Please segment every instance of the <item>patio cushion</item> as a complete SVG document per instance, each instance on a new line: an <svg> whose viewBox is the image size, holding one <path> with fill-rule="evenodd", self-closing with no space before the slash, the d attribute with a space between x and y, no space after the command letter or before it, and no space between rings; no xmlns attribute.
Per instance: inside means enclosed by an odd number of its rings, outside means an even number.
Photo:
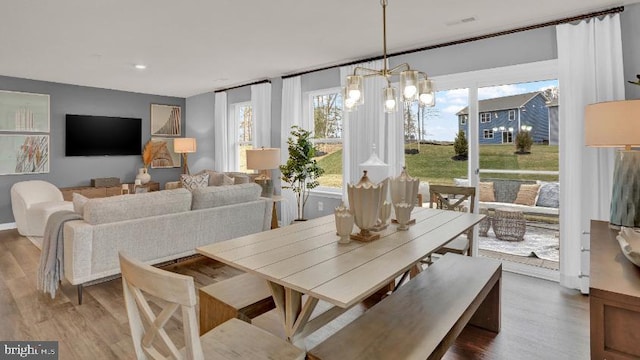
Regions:
<svg viewBox="0 0 640 360"><path fill-rule="evenodd" d="M538 191L540 186L537 184L521 184L519 191L516 198L514 202L515 204L519 204L531 206L534 206L536 202Z"/></svg>
<svg viewBox="0 0 640 360"><path fill-rule="evenodd" d="M536 206L555 208L559 208L559 191L560 191L558 182L539 182L540 186L538 198L536 204Z"/></svg>
<svg viewBox="0 0 640 360"><path fill-rule="evenodd" d="M480 188L480 192L479 201L486 202L492 202L496 201L494 193L494 183L492 182L480 182L479 187Z"/></svg>

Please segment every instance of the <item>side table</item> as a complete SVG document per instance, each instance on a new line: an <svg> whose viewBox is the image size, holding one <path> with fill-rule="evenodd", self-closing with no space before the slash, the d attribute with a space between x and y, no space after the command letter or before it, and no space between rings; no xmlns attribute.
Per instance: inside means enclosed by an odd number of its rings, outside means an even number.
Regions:
<svg viewBox="0 0 640 360"><path fill-rule="evenodd" d="M524 235L526 231L526 222L522 211L509 208L496 208L493 220L493 231L498 239L508 241L520 241L524 240Z"/></svg>
<svg viewBox="0 0 640 360"><path fill-rule="evenodd" d="M276 207L276 203L281 202L284 198L280 195L274 195L270 198L273 200L272 218L271 225L271 229L275 229L279 228Z"/></svg>
<svg viewBox="0 0 640 360"><path fill-rule="evenodd" d="M488 215L478 224L479 235L483 237L487 237L488 233L489 228L490 230L492 220L489 216L488 209L486 208L481 208L479 211L480 214Z"/></svg>

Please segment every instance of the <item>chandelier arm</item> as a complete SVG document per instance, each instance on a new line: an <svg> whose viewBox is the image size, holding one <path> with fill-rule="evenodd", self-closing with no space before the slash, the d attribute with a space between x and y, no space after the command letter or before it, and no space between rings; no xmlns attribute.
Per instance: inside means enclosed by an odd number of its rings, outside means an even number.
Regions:
<svg viewBox="0 0 640 360"><path fill-rule="evenodd" d="M369 76L378 75L383 75L383 73L381 70L377 70L363 67L356 67L354 70L353 75L358 75L358 72L361 72L360 76L365 76L365 77ZM365 72L364 73L364 74L361 73Z"/></svg>
<svg viewBox="0 0 640 360"><path fill-rule="evenodd" d="M379 1L381 2L383 13L383 76L388 76L387 61L387 47L386 26L386 12L387 0L383 0Z"/></svg>
<svg viewBox="0 0 640 360"><path fill-rule="evenodd" d="M397 75L401 72L399 71L407 70L411 70L411 69L408 63L402 63L404 64L400 64L393 68L387 71L391 75Z"/></svg>

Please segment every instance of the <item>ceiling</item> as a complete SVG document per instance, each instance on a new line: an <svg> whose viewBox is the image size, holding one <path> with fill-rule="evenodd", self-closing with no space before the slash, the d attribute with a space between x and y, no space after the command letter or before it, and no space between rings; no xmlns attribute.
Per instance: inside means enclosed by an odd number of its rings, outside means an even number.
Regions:
<svg viewBox="0 0 640 360"><path fill-rule="evenodd" d="M228 87L382 54L382 13L379 0L326 0L321 2L304 0L187 0L66 0L48 1L26 0L3 0L0 15L0 75L152 94L186 97ZM639 2L640 0L478 0L389 0L387 11L388 53L471 37ZM147 64L147 70L136 70L134 64ZM470 17L476 21L462 22Z"/></svg>

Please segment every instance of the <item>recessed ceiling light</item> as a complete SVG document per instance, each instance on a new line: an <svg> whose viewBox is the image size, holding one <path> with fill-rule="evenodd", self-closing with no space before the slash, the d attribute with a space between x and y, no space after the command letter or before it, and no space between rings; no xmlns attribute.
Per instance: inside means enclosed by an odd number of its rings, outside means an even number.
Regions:
<svg viewBox="0 0 640 360"><path fill-rule="evenodd" d="M143 70L147 68L147 66L143 64L135 64L135 68L141 70Z"/></svg>

